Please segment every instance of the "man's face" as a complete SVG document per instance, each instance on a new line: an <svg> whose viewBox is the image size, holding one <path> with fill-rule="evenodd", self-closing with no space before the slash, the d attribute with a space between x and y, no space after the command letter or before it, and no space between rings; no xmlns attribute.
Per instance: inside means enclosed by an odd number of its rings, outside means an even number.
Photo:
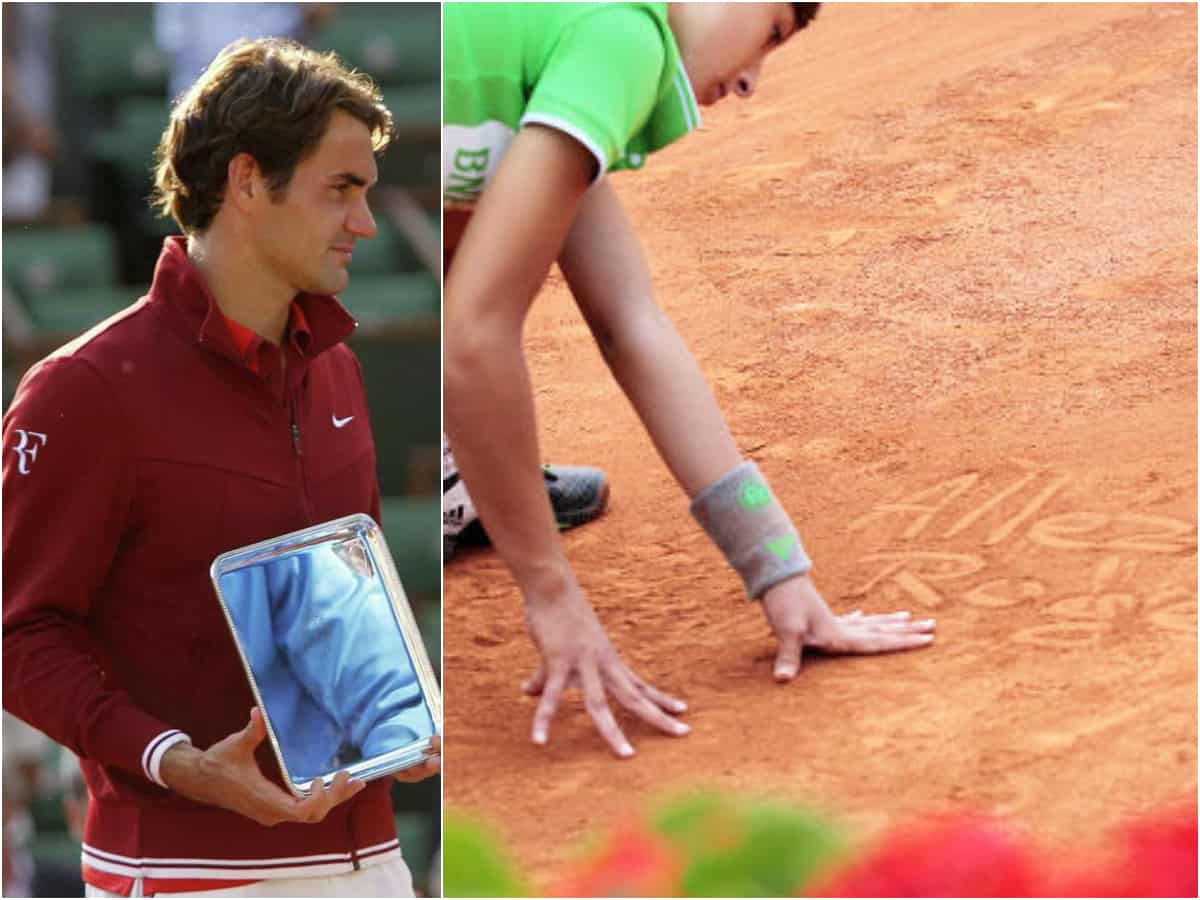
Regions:
<svg viewBox="0 0 1200 900"><path fill-rule="evenodd" d="M699 104L709 106L731 94L748 97L754 93L765 56L789 39L796 29L791 3L683 3L672 6L680 13L670 21Z"/></svg>
<svg viewBox="0 0 1200 900"><path fill-rule="evenodd" d="M345 289L349 279L347 270L356 239L373 237L377 230L367 203L367 192L379 177L369 127L343 111L334 111L327 129L315 151L299 163L282 195L255 205L254 238L259 257L275 276L298 292L335 294Z"/></svg>

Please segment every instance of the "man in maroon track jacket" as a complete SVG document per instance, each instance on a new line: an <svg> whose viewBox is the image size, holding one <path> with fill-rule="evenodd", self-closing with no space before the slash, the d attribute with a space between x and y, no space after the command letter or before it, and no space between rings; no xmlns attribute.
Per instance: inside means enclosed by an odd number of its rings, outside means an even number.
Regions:
<svg viewBox="0 0 1200 900"><path fill-rule="evenodd" d="M187 234L166 240L148 296L42 360L25 376L3 421L4 707L79 754L91 797L83 845L83 875L94 895L143 895L201 890L251 895L264 879L287 894L406 895L413 889L395 834L387 779L364 785L343 774L302 802L284 789L240 662L208 578L209 564L221 552L343 515L380 512L374 450L359 364L343 342L356 324L332 295L344 289L355 241L376 234L365 196L378 177L375 156L391 139L391 118L373 84L330 59L283 41L232 44L176 106L159 148L157 197ZM437 761L401 777L412 781L436 772Z"/></svg>

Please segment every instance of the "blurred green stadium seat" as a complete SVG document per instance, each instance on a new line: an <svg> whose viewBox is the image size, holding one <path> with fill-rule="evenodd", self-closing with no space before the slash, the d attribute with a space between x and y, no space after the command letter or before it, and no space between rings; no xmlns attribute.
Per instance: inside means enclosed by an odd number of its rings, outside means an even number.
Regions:
<svg viewBox="0 0 1200 900"><path fill-rule="evenodd" d="M414 594L420 594L437 602L440 597L441 557L441 506L439 497L384 497L382 501L383 529L400 578L411 600Z"/></svg>
<svg viewBox="0 0 1200 900"><path fill-rule="evenodd" d="M165 94L167 61L154 42L152 4L131 3L127 4L81 4L61 7L64 11L60 18L61 49L63 60L62 70L69 91L79 96L95 99L112 98L134 94Z"/></svg>
<svg viewBox="0 0 1200 900"><path fill-rule="evenodd" d="M147 194L150 188L154 153L169 118L169 106L163 98L131 97L118 102L113 124L96 137L92 144L92 153L98 159L110 162L133 183L145 183Z"/></svg>
<svg viewBox="0 0 1200 900"><path fill-rule="evenodd" d="M414 85L388 85L383 88L384 100L392 114L397 138L379 160L380 178L384 183L412 188L438 184L441 163L440 144L441 93L440 79L426 83Z"/></svg>
<svg viewBox="0 0 1200 900"><path fill-rule="evenodd" d="M377 228L377 236L368 240L359 240L355 243L352 262L349 268L351 285L359 278L396 273L401 270L397 265L397 245L401 243L396 230L380 212L374 211Z"/></svg>
<svg viewBox="0 0 1200 900"><path fill-rule="evenodd" d="M102 165L97 170L101 177L112 179L117 191L132 202L122 204L125 214L143 235L159 238L180 232L174 220L150 207L147 200L153 189L154 154L169 118L169 106L162 97L129 97L118 101L113 124L97 135L91 146L92 158Z"/></svg>
<svg viewBox="0 0 1200 900"><path fill-rule="evenodd" d="M39 829L36 834L31 849L32 854L40 861L50 861L63 866L78 868L80 863L81 845L65 830L65 826L59 829Z"/></svg>
<svg viewBox="0 0 1200 900"><path fill-rule="evenodd" d="M440 83L440 10L436 4L370 4L345 3L337 5L335 15L311 43L319 49L334 50L343 61L365 72L378 82L409 83L426 81Z"/></svg>
<svg viewBox="0 0 1200 900"><path fill-rule="evenodd" d="M435 320L440 314L440 289L437 279L425 272L387 275L357 275L352 277L347 288L337 296L359 322L364 331L385 331L394 326L400 327L414 320ZM358 247L355 251L357 263Z"/></svg>
<svg viewBox="0 0 1200 900"><path fill-rule="evenodd" d="M441 355L440 342L435 328L430 336L420 341L356 334L349 341L362 366L376 448L378 476L384 496L408 493L435 493L438 479L437 450L440 440Z"/></svg>
<svg viewBox="0 0 1200 900"><path fill-rule="evenodd" d="M19 375L10 364L6 361L2 369L2 401L2 405L0 409L6 410L11 402L15 393L16 388L19 381Z"/></svg>
<svg viewBox="0 0 1200 900"><path fill-rule="evenodd" d="M392 114L395 128L402 138L434 137L440 134L441 100L440 79L425 83L410 85L389 85L383 87L384 102Z"/></svg>
<svg viewBox="0 0 1200 900"><path fill-rule="evenodd" d="M436 818L429 812L401 812L395 816L397 836L406 862L412 871L414 880L427 888L426 875L437 846L439 834L435 834Z"/></svg>
<svg viewBox="0 0 1200 900"><path fill-rule="evenodd" d="M30 307L30 314L38 331L77 335L129 305L148 291L148 287L110 286L67 290L39 297Z"/></svg>
<svg viewBox="0 0 1200 900"><path fill-rule="evenodd" d="M116 285L115 241L107 227L91 224L66 228L28 229L4 229L3 273L6 282L15 291L37 334L44 336L55 335L62 340L77 335L129 305L146 292L146 287Z"/></svg>
<svg viewBox="0 0 1200 900"><path fill-rule="evenodd" d="M380 181L385 184L407 187L427 209L439 210L440 194L438 189L441 162L440 137L435 133L429 140L419 140L402 137L391 145L378 160Z"/></svg>
<svg viewBox="0 0 1200 900"><path fill-rule="evenodd" d="M373 210L378 231L374 239L360 240L355 243L353 260L349 268L351 285L359 278L418 271L423 270L416 254L381 210Z"/></svg>
<svg viewBox="0 0 1200 900"><path fill-rule="evenodd" d="M424 612L419 621L422 637L433 666L440 673L441 669L442 621L440 603L438 606L430 606Z"/></svg>
<svg viewBox="0 0 1200 900"><path fill-rule="evenodd" d="M19 293L31 310L37 298L68 289L98 287L113 284L116 278L116 253L115 242L107 227L90 224L65 228L41 229L5 229L3 233L3 271L5 280Z"/></svg>

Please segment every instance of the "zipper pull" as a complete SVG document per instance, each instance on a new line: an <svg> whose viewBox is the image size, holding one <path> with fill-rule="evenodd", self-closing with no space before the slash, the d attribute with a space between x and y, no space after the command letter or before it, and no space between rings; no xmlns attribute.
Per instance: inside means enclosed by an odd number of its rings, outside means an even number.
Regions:
<svg viewBox="0 0 1200 900"><path fill-rule="evenodd" d="M291 428L291 436L294 449L297 456L302 456L301 439L299 426L294 417L293 417L290 428Z"/></svg>

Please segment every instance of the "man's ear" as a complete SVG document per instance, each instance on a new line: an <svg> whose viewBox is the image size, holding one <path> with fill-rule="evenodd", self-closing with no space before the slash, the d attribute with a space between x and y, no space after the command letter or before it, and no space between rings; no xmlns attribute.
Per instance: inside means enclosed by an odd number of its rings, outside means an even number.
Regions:
<svg viewBox="0 0 1200 900"><path fill-rule="evenodd" d="M230 160L227 170L227 179L226 202L244 210L247 204L254 202L266 189L262 175L255 159L248 153L243 152L236 155Z"/></svg>

